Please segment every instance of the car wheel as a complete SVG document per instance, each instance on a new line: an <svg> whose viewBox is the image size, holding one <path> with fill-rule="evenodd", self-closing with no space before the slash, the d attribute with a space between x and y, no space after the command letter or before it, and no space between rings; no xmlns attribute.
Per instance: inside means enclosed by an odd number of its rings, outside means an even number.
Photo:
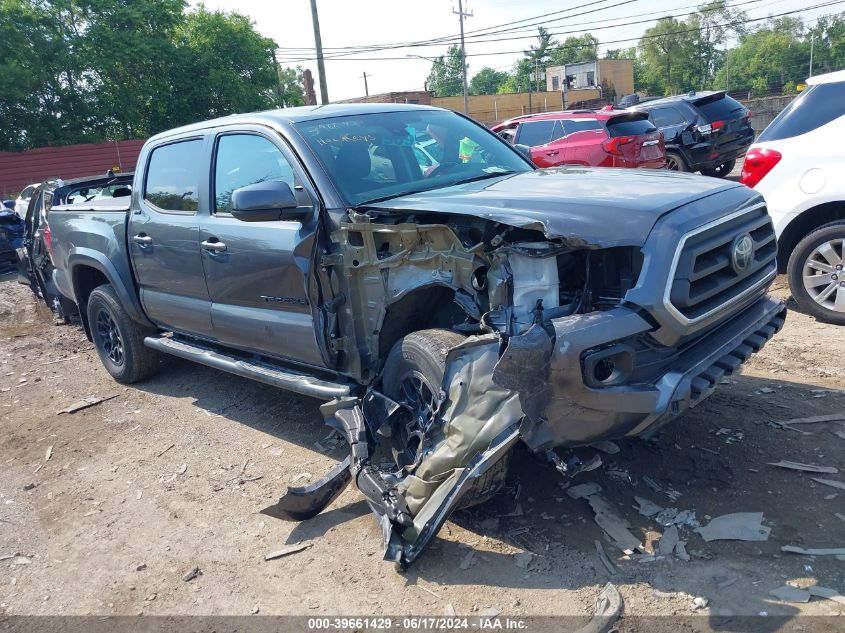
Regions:
<svg viewBox="0 0 845 633"><path fill-rule="evenodd" d="M411 333L395 343L386 360L383 375L383 387L385 395L409 408L415 418L425 424L434 418L436 399L440 390L445 372L445 365L449 349L463 342L464 336L445 329L430 329ZM482 503L495 495L505 482L509 460L507 455L477 479L463 497L459 507L464 508Z"/></svg>
<svg viewBox="0 0 845 633"><path fill-rule="evenodd" d="M712 169L705 170L701 170L701 173L706 176L721 178L728 176L734 169L736 162L735 160L730 160Z"/></svg>
<svg viewBox="0 0 845 633"><path fill-rule="evenodd" d="M89 327L96 350L105 368L116 381L123 384L131 384L152 376L158 369L160 357L158 353L144 346L143 341L144 337L155 333L149 328L144 328L133 321L122 306L113 288L108 284L96 288L89 296L87 306L87 314Z"/></svg>
<svg viewBox="0 0 845 633"><path fill-rule="evenodd" d="M675 152L666 152L667 169L670 171L683 172L690 171L681 155Z"/></svg>
<svg viewBox="0 0 845 633"><path fill-rule="evenodd" d="M845 222L836 222L818 228L800 241L791 254L787 269L789 283L794 299L803 310L821 321L839 325L845 325Z"/></svg>

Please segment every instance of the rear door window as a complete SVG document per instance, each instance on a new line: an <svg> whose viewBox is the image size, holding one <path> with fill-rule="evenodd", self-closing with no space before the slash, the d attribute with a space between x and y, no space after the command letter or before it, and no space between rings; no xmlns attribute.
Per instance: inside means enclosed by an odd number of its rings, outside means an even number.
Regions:
<svg viewBox="0 0 845 633"><path fill-rule="evenodd" d="M638 135L647 135L657 131L653 123L647 119L628 119L624 117L619 117L611 119L607 122L607 130L611 137Z"/></svg>
<svg viewBox="0 0 845 633"><path fill-rule="evenodd" d="M790 103L759 136L758 141L762 142L773 141L794 137L810 132L845 115L845 81L836 83L822 84L809 87Z"/></svg>
<svg viewBox="0 0 845 633"><path fill-rule="evenodd" d="M588 119L585 118L581 119L566 119L562 121L565 130L567 135L577 132L588 130L600 130L604 128L603 123L595 119Z"/></svg>
<svg viewBox="0 0 845 633"><path fill-rule="evenodd" d="M198 208L199 173L202 158L203 142L200 138L161 146L152 150L148 165L144 197L147 202L164 211L187 212L196 212Z"/></svg>
<svg viewBox="0 0 845 633"><path fill-rule="evenodd" d="M660 127L665 127L683 124L686 120L682 112L677 108L669 106L670 107L663 107L655 108L650 111L650 116L655 126Z"/></svg>
<svg viewBox="0 0 845 633"><path fill-rule="evenodd" d="M515 143L529 146L530 147L547 144L551 141L553 132L556 124L556 120L543 120L539 121L529 121L520 123L517 132Z"/></svg>
<svg viewBox="0 0 845 633"><path fill-rule="evenodd" d="M745 107L740 103L728 95L724 95L713 97L706 97L698 101L694 102L695 107L702 113L708 122L723 120L728 120L738 118L745 114Z"/></svg>

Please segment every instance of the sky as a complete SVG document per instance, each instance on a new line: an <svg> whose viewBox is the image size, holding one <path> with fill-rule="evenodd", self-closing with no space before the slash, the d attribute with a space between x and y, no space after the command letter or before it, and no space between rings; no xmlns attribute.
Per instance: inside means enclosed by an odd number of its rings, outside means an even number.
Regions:
<svg viewBox="0 0 845 633"><path fill-rule="evenodd" d="M458 0L317 0L330 101L363 96L365 71L370 94L423 89L432 64L428 59L445 53L450 42L363 53L336 59L327 59L340 54L337 48L427 41L437 38L457 38L459 27ZM610 48L629 47L659 17L672 14L682 19L703 0L564 0L466 0L463 9L473 14L466 18L468 77L472 76L485 66L508 71L528 46L536 41L536 24L543 24L561 39L591 31L600 41L599 54ZM236 11L252 19L257 31L278 43L283 66L310 68L315 78L315 90L320 98L314 49L314 37L309 0L204 0L209 10ZM832 0L728 0L729 4L755 18L797 10ZM804 11L798 14L811 24L821 14L845 11L845 0L832 6ZM519 31L489 35L473 31L520 26ZM200 0L190 0L192 6Z"/></svg>

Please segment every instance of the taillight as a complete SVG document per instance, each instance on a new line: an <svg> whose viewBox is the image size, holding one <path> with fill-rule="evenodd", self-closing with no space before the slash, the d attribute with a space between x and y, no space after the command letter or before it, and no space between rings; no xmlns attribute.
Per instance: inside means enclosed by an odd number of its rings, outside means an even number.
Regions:
<svg viewBox="0 0 845 633"><path fill-rule="evenodd" d="M634 136L620 136L618 137L613 137L603 142L602 147L607 153L619 156L623 156L621 146L632 142L637 138Z"/></svg>
<svg viewBox="0 0 845 633"><path fill-rule="evenodd" d="M719 121L713 121L711 124L711 128L714 132L725 127L725 122L721 120L717 120Z"/></svg>
<svg viewBox="0 0 845 633"><path fill-rule="evenodd" d="M697 131L702 135L708 135L721 129L725 127L725 123L722 119L718 121L714 121L708 124L700 125L696 127Z"/></svg>
<svg viewBox="0 0 845 633"><path fill-rule="evenodd" d="M52 243L51 234L50 230L49 225L46 225L43 234L43 240L48 253L52 257Z"/></svg>
<svg viewBox="0 0 845 633"><path fill-rule="evenodd" d="M740 182L750 187L756 186L772 169L782 159L782 154L774 149L764 148L756 148L749 151L746 155L741 174Z"/></svg>

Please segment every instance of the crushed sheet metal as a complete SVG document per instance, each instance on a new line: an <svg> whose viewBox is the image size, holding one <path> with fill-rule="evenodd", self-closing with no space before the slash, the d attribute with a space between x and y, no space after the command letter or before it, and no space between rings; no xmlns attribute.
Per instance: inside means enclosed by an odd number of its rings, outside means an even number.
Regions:
<svg viewBox="0 0 845 633"><path fill-rule="evenodd" d="M835 474L839 472L837 468L833 467L810 464L799 463L786 460L782 460L779 462L767 464L769 465L786 469L796 470L806 472L824 473L831 474Z"/></svg>
<svg viewBox="0 0 845 633"><path fill-rule="evenodd" d="M811 477L812 480L818 483L840 489L845 490L845 482L821 478Z"/></svg>
<svg viewBox="0 0 845 633"><path fill-rule="evenodd" d="M607 583L596 599L595 614L589 623L579 629L573 633L608 633L622 614L623 606L623 601L621 595L613 584Z"/></svg>
<svg viewBox="0 0 845 633"><path fill-rule="evenodd" d="M713 518L708 525L693 530L700 534L705 541L722 540L763 541L767 541L772 528L762 525L763 512L743 512L724 515Z"/></svg>
<svg viewBox="0 0 845 633"><path fill-rule="evenodd" d="M839 603L845 605L845 596L843 596L838 592L830 588L821 586L811 586L806 589L813 596L825 598Z"/></svg>
<svg viewBox="0 0 845 633"><path fill-rule="evenodd" d="M811 595L809 591L803 590L789 585L785 585L770 591L769 594L778 599L786 602L801 603L806 603L810 601Z"/></svg>
<svg viewBox="0 0 845 633"><path fill-rule="evenodd" d="M781 551L791 553L814 556L825 555L835 555L833 556L845 555L845 547L835 548L805 548L789 545L781 546Z"/></svg>

